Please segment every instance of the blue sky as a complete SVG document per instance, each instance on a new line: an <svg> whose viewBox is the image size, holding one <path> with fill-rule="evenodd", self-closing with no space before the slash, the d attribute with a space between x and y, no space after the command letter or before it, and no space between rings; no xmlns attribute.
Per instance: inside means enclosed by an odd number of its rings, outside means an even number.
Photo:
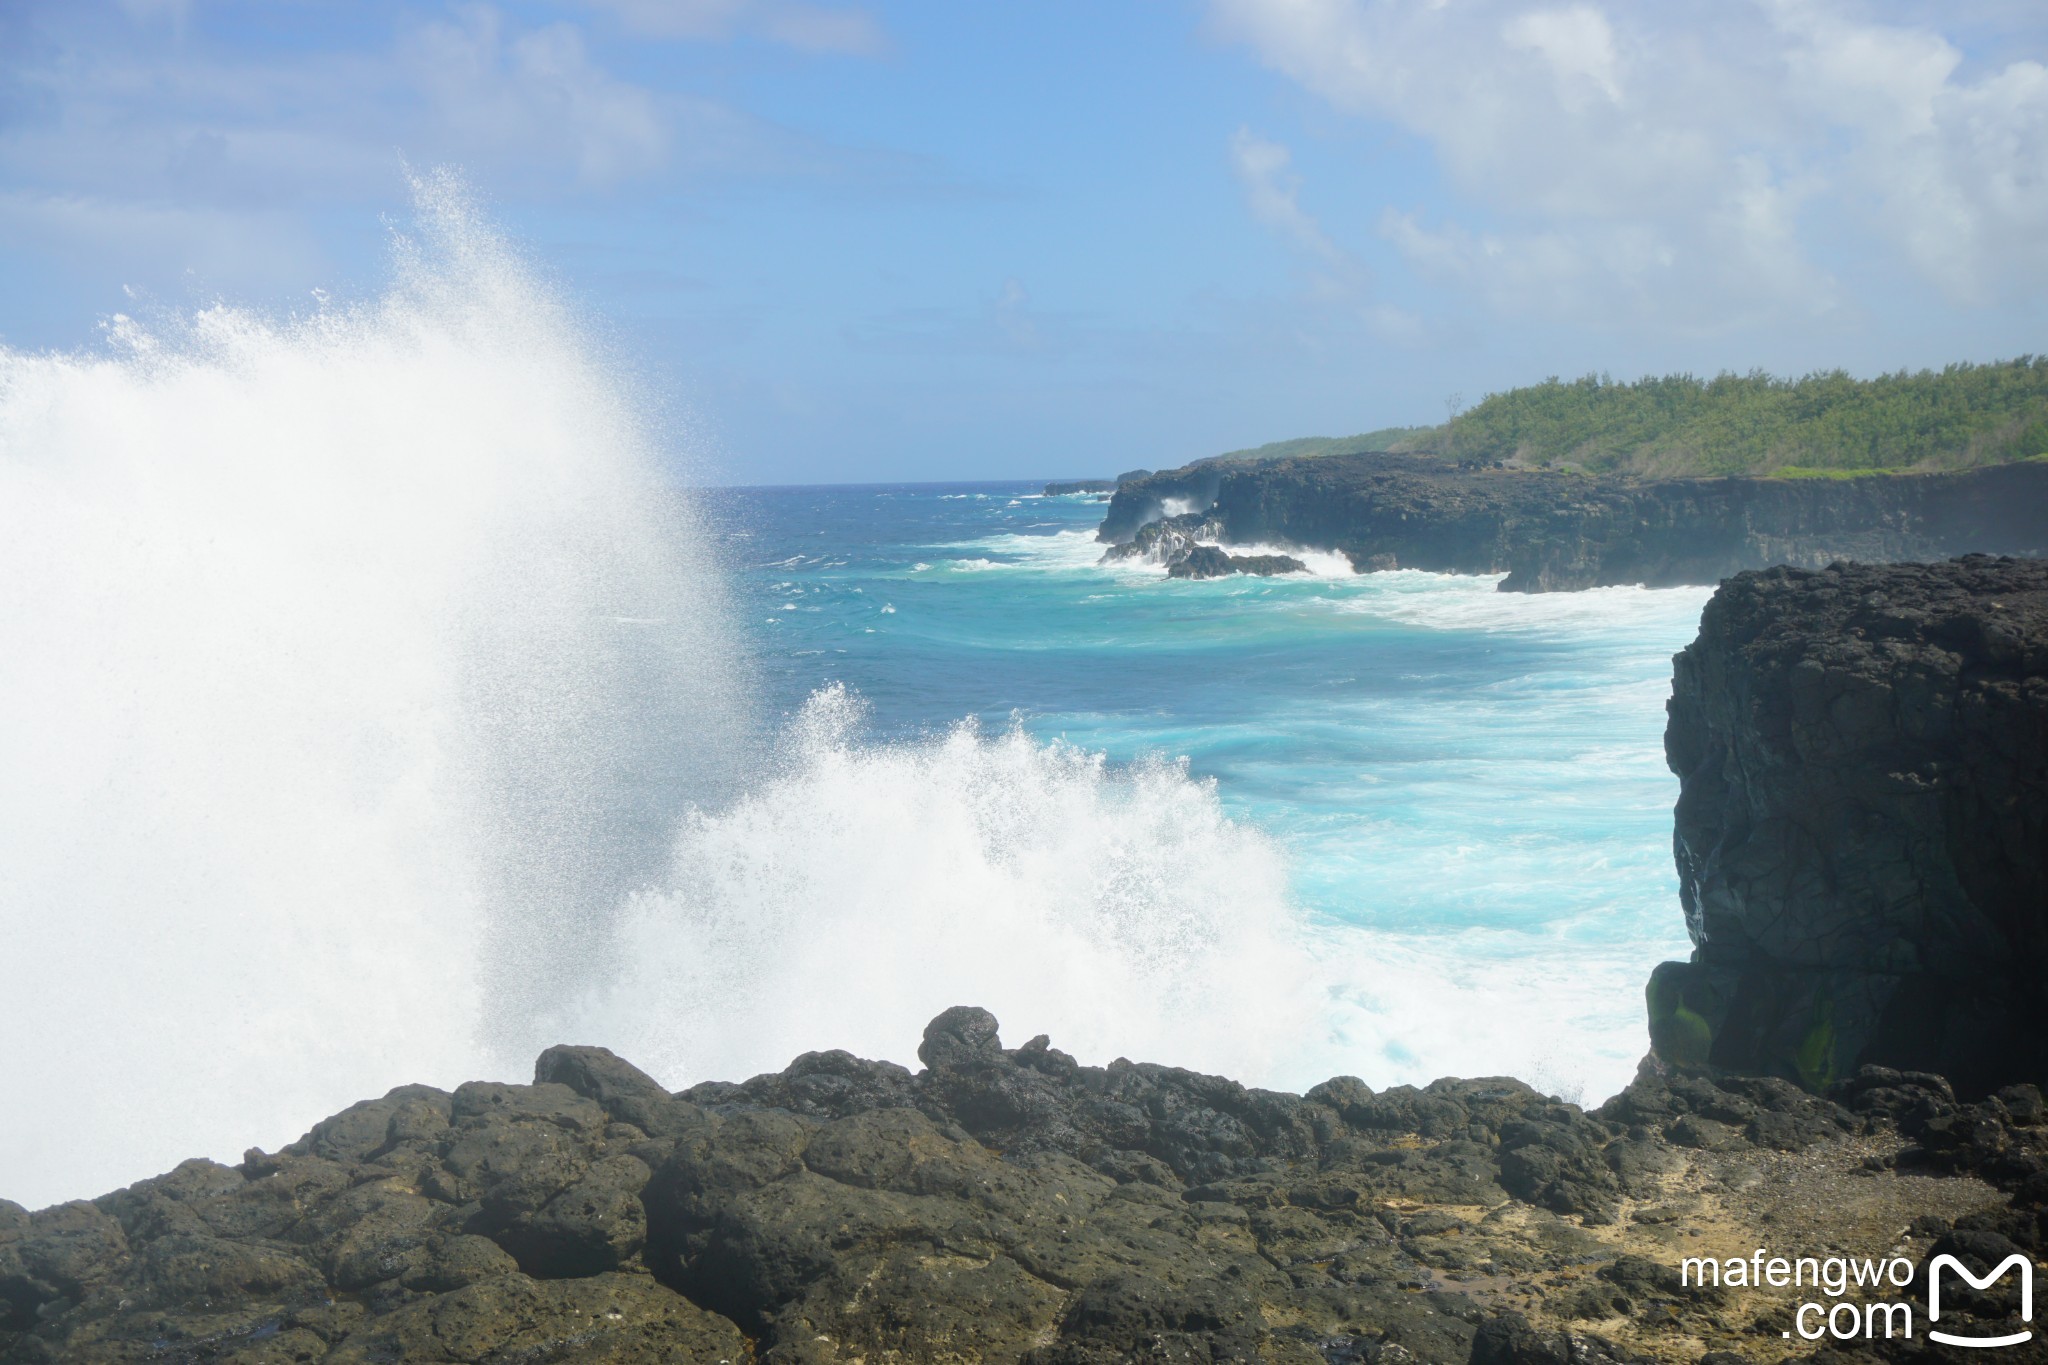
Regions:
<svg viewBox="0 0 2048 1365"><path fill-rule="evenodd" d="M408 212L402 164L458 167L498 220L577 300L718 476L736 483L1039 477L1161 466L1266 440L1441 420L1446 402L1559 374L1843 367L1861 374L2048 350L2048 21L2035 3L1754 0L1532 3L1528 0L936 0L856 6L792 0L563 0L559 3L17 0L0 9L0 337L15 348L94 347L108 315L231 301L284 310L380 287L390 224Z"/></svg>

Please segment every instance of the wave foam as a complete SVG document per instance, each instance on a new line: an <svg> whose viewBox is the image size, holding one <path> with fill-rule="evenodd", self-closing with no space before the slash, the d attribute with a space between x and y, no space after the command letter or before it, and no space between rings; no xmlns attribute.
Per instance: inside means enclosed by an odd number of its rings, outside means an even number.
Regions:
<svg viewBox="0 0 2048 1365"><path fill-rule="evenodd" d="M1218 546L1233 556L1257 556L1262 555L1287 556L1302 561L1311 576L1319 578L1352 579L1358 576L1347 556L1338 551L1307 548L1276 543L1247 542L1226 544Z"/></svg>
<svg viewBox="0 0 2048 1365"><path fill-rule="evenodd" d="M383 299L282 324L224 307L154 332L122 320L110 356L0 354L0 703L17 723L0 730L0 935L17 967L0 1002L14 1091L37 1099L0 1113L0 1194L33 1202L96 1193L201 1153L229 1159L251 1141L274 1147L341 1105L405 1082L522 1076L543 1044L602 1042L676 1084L781 1066L797 1052L833 1046L909 1062L925 1020L957 1002L995 1009L1012 1040L1041 1031L1090 1062L1123 1054L1297 1088L1342 1071L1382 1083L1504 1067L1597 1088L1623 1079L1639 1042L1637 966L1543 934L1421 938L1311 921L1297 910L1282 850L1171 761L1120 767L1072 746L963 726L913 743L871 743L843 690L814 697L765 765L751 761L741 665L694 519L660 488L646 423L566 314L444 188L426 187L421 235ZM947 570L1092 571L1101 547L1078 531L987 539ZM1350 580L1330 597L1414 613L1483 611L1383 577Z"/></svg>
<svg viewBox="0 0 2048 1365"><path fill-rule="evenodd" d="M1569 925L1400 932L1315 918L1297 908L1286 853L1267 836L1224 812L1213 781L1192 779L1180 762L1109 765L1100 754L964 723L939 737L886 745L863 739L859 702L838 687L816 694L786 736L775 772L724 813L692 815L677 842L669 887L637 898L608 993L590 1005L589 1031L674 1085L778 1069L799 1052L835 1047L912 1066L924 1022L950 1004L977 1003L995 1011L1012 1045L1039 1031L1092 1064L1122 1055L1226 1074L1245 1083L1302 1090L1334 1074L1361 1074L1377 1086L1510 1071L1566 1095L1598 1100L1626 1082L1643 1050L1640 946L1601 942Z"/></svg>
<svg viewBox="0 0 2048 1365"><path fill-rule="evenodd" d="M645 425L557 304L444 184L428 184L393 287L382 298L281 323L222 306L154 328L117 318L107 354L0 354L0 745L0 934L11 968L0 1006L12 1092L36 1100L0 1109L0 1194L31 1201L94 1194L192 1156L290 1140L313 1119L397 1083L524 1071L627 889L648 876L646 793L676 783L662 827L716 782L741 715L715 577L700 564L690 515L657 486Z"/></svg>
<svg viewBox="0 0 2048 1365"><path fill-rule="evenodd" d="M1367 591L1347 600L1342 609L1425 627L1540 632L1614 629L1628 631L1692 627L1713 591L1711 587L1652 588L1620 586L1551 593L1502 593L1497 586L1506 575L1455 575L1397 569L1358 576Z"/></svg>
<svg viewBox="0 0 2048 1365"><path fill-rule="evenodd" d="M816 694L788 735L777 771L724 813L693 815L677 843L672 888L637 900L599 1033L637 1038L629 1055L675 1082L777 1069L800 1051L835 1047L911 1063L924 1022L947 1006L965 1002L991 1007L1016 1037L1048 1031L1062 1047L1099 1060L1119 1053L1261 1077L1275 1072L1315 1028L1316 997L1280 854L1261 834L1224 816L1213 789L1170 762L1111 768L1101 756L1013 731L987 736L970 723L925 741L884 745L861 742L859 705L837 688Z"/></svg>

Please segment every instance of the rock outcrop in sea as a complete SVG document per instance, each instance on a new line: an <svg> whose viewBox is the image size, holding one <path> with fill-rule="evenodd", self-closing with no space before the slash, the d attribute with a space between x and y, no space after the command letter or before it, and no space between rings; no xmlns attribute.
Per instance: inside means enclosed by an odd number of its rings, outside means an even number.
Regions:
<svg viewBox="0 0 2048 1365"><path fill-rule="evenodd" d="M1169 578L1210 579L1239 574L1262 576L1308 572L1306 563L1293 556L1281 554L1232 554L1210 542L1226 534L1221 525L1200 514L1183 514L1152 522L1140 528L1130 541L1110 547L1104 554L1105 561L1139 559L1165 566Z"/></svg>
<svg viewBox="0 0 2048 1365"><path fill-rule="evenodd" d="M1168 578L1217 578L1238 574L1269 576L1307 572L1307 567L1303 561L1291 556L1267 554L1255 555L1232 555L1217 547L1204 545L1193 547L1177 558L1168 566Z"/></svg>
<svg viewBox="0 0 2048 1365"><path fill-rule="evenodd" d="M1837 560L1884 562L1940 559L1971 552L2034 555L2048 553L2048 463L2033 461L1947 474L1892 474L1849 479L1717 478L1634 483L1582 475L1379 453L1288 459L1253 465L1202 463L1123 484L1111 500L1097 538L1114 548L1126 545L1155 523L1171 522L1219 544L1275 544L1342 552L1361 571L1399 568L1458 573L1505 573L1502 590L1538 592L1623 584L1713 584L1734 573L1783 563L1815 569Z"/></svg>
<svg viewBox="0 0 2048 1365"><path fill-rule="evenodd" d="M2048 1077L2048 561L1971 557L1954 562L1751 572L1726 582L1705 609L1699 638L1677 657L1665 751L1680 784L1674 846L1694 960L1660 966L1650 985L1653 1040L1666 1059L1827 1085L1866 1063L1944 1073L1965 1093L1980 1095L2012 1080Z"/></svg>

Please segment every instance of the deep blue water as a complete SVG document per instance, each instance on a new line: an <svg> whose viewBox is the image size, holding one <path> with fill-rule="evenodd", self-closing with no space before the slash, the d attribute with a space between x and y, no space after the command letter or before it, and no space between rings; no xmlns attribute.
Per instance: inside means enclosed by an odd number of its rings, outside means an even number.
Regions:
<svg viewBox="0 0 2048 1365"><path fill-rule="evenodd" d="M1497 593L1492 579L1401 573L1353 576L1333 559L1316 559L1317 575L1175 583L1151 566L1098 564L1098 499L1040 497L1034 484L724 490L712 497L768 708L793 714L816 688L840 682L869 704L874 736L884 742L936 734L968 717L1102 753L1115 765L1150 757L1183 758L1234 819L1266 832L1284 853L1288 897L1361 993L1353 1004L1378 1020L1369 1030L1333 1024L1332 1038L1363 1052L1346 1067L1377 1081L1510 1069L1595 1098L1625 1081L1643 1047L1641 983L1654 962L1686 951L1669 846L1674 780L1660 754L1671 655L1693 636L1708 589L1615 589L1537 596Z"/></svg>

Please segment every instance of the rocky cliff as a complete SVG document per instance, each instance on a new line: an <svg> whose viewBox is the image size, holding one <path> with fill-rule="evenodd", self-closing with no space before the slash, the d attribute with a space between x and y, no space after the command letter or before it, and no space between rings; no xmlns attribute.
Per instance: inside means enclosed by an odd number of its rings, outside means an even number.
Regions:
<svg viewBox="0 0 2048 1365"><path fill-rule="evenodd" d="M1949 474L1887 475L1844 480L1735 478L1632 483L1555 472L1458 465L1424 457L1361 454L1285 460L1252 467L1207 465L1159 474L1118 488L1097 537L1112 546L1128 544L1148 524L1177 516L1213 528L1222 543L1269 543L1341 551L1361 570L1407 568L1456 573L1505 573L1503 591L1550 591L1618 584L1711 584L1739 571L1786 563L1814 569L1841 558L1872 562L1937 559L1970 552L2048 554L2048 463L2031 462Z"/></svg>
<svg viewBox="0 0 2048 1365"><path fill-rule="evenodd" d="M2048 1077L2048 562L1970 557L1956 562L1748 572L1723 585L1704 612L1699 638L1677 657L1666 739L1668 763L1681 779L1674 842L1694 960L1660 967L1650 988L1653 1040L1666 1059L1824 1085L1866 1063L1942 1072L1977 1095L2013 1079Z"/></svg>
<svg viewBox="0 0 2048 1365"><path fill-rule="evenodd" d="M1782 1081L1647 1076L1591 1114L1503 1078L1380 1091L1342 1077L1295 1097L1155 1064L1080 1065L1042 1038L1005 1049L987 1012L958 1007L926 1029L918 1072L837 1052L805 1055L781 1073L672 1093L602 1048L551 1048L528 1085L408 1086L335 1115L280 1152L251 1151L234 1167L199 1159L105 1197L30 1213L0 1200L0 1361L635 1362L1294 1362L1298 1365L1598 1365L1649 1358L1692 1365L1709 1348L1783 1357L1796 1296L1682 1283L1681 1257L1746 1258L1757 1245L1927 1259L1952 1252L1980 1271L2019 1247L2038 1254L2048 1178L2048 1108L2032 1086L1962 1106L1937 1078L1870 1070L1824 1099ZM1948 1308L1943 1326L1989 1333L2017 1307L1994 1291Z"/></svg>

